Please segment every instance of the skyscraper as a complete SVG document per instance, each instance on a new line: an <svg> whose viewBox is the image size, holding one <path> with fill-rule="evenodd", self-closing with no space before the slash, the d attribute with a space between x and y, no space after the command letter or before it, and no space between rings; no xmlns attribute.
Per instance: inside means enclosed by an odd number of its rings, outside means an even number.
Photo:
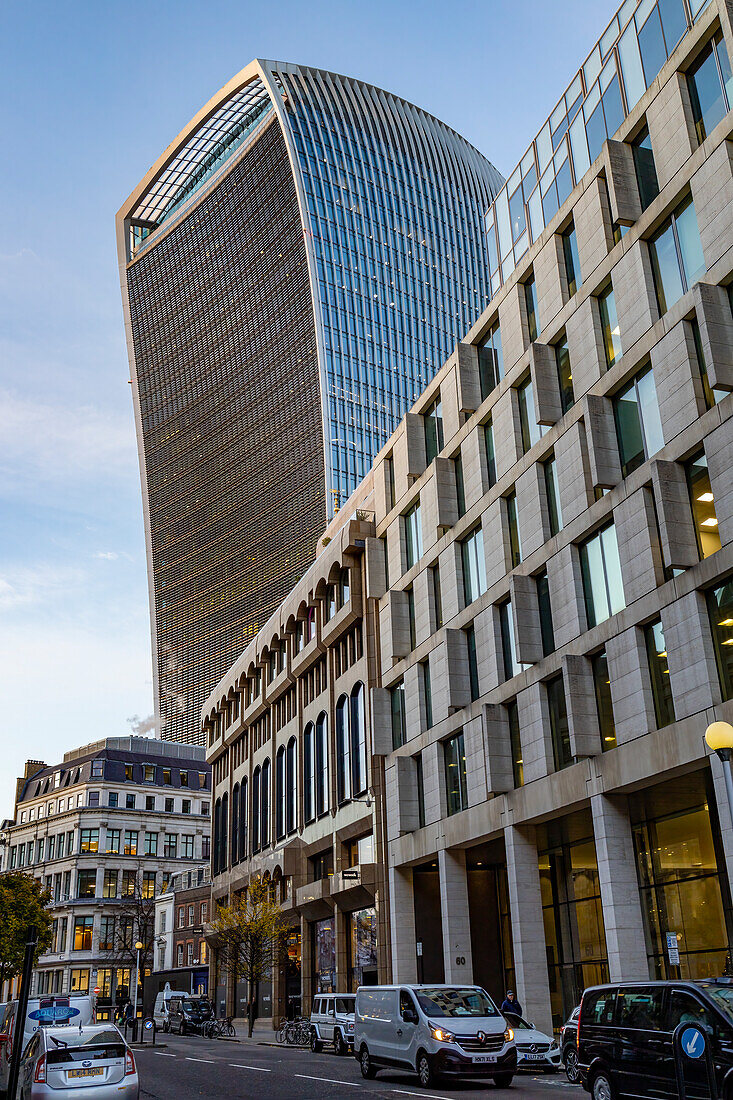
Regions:
<svg viewBox="0 0 733 1100"><path fill-rule="evenodd" d="M396 424L489 299L489 265L483 217L503 180L495 168L457 133L411 104L361 81L310 68L256 60L234 78L195 116L140 183L117 214L117 236L141 467L151 606L156 710L166 739L196 740L200 703L314 557L316 540L328 519L358 483Z"/></svg>

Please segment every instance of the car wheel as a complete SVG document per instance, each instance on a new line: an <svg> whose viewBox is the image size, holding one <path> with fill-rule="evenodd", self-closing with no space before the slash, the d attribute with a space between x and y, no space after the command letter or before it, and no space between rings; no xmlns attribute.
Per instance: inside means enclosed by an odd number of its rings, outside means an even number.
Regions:
<svg viewBox="0 0 733 1100"><path fill-rule="evenodd" d="M505 1073L503 1074L497 1074L493 1079L496 1086L502 1088L507 1088L511 1086L513 1078L513 1073Z"/></svg>
<svg viewBox="0 0 733 1100"><path fill-rule="evenodd" d="M362 1046L359 1057L360 1067L362 1075L365 1079L373 1079L376 1075L377 1069L372 1063L368 1050L366 1046Z"/></svg>
<svg viewBox="0 0 733 1100"><path fill-rule="evenodd" d="M564 1062L566 1075L569 1082L575 1084L580 1082L580 1073L578 1063L578 1059L577 1050L573 1047L569 1047L565 1055Z"/></svg>
<svg viewBox="0 0 733 1100"><path fill-rule="evenodd" d="M318 1038L317 1033L314 1028L311 1032L310 1048L313 1053L321 1053L323 1044Z"/></svg>
<svg viewBox="0 0 733 1100"><path fill-rule="evenodd" d="M594 1100L615 1100L615 1091L610 1078L606 1072L603 1071L596 1074L593 1079L591 1089L591 1094Z"/></svg>
<svg viewBox="0 0 733 1100"><path fill-rule="evenodd" d="M424 1051L420 1051L418 1055L416 1067L420 1085L425 1088L434 1086L436 1078L430 1058Z"/></svg>
<svg viewBox="0 0 733 1100"><path fill-rule="evenodd" d="M342 1056L346 1051L346 1046L341 1032L337 1029L335 1029L333 1043L335 1054L338 1056Z"/></svg>

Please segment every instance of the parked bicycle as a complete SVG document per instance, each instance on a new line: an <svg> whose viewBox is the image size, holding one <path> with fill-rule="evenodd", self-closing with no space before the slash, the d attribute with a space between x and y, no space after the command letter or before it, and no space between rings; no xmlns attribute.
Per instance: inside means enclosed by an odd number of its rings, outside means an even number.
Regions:
<svg viewBox="0 0 733 1100"><path fill-rule="evenodd" d="M236 1033L233 1023L233 1017L230 1016L225 1019L216 1020L216 1019L207 1021L203 1029L204 1036L208 1038L230 1038L235 1037Z"/></svg>
<svg viewBox="0 0 733 1100"><path fill-rule="evenodd" d="M276 1032L276 1038L278 1043L290 1045L303 1046L307 1046L310 1042L310 1035L311 1029L309 1020L303 1016L290 1020L283 1020Z"/></svg>

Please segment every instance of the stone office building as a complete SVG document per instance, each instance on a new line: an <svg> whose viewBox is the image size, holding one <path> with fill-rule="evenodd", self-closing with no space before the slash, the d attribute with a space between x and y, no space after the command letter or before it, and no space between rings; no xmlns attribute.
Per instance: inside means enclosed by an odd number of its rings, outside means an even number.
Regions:
<svg viewBox="0 0 733 1100"><path fill-rule="evenodd" d="M14 821L6 823L2 871L21 870L36 877L50 892L53 920L51 949L41 957L33 976L32 995L56 992L90 992L98 988L98 1018L109 1018L116 1004L134 995L135 942L148 917L151 925L141 957L141 978L153 968L152 923L156 895L180 867L207 866L210 853L211 772L201 748L130 736L107 738L67 753L60 764L30 761L18 783Z"/></svg>
<svg viewBox="0 0 733 1100"><path fill-rule="evenodd" d="M494 298L375 461L373 505L385 559L380 603L381 685L372 692L373 752L385 757L393 972L397 980L480 981L497 997L514 987L528 1017L547 1029L569 1015L585 986L597 981L672 976L666 936L675 936L682 977L722 973L730 948L733 833L717 758L707 755L703 732L714 718L733 720L733 149L731 4L626 0L487 214Z"/></svg>

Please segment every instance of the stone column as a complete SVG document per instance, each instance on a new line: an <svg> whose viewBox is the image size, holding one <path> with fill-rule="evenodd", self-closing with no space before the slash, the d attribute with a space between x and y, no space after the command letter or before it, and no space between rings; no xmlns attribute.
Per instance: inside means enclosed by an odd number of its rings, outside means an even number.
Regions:
<svg viewBox="0 0 733 1100"><path fill-rule="evenodd" d="M532 826L521 828L511 825L504 829L516 986L516 990L526 1018L534 1021L541 1030L552 1033L552 1018L538 859L535 831Z"/></svg>
<svg viewBox="0 0 733 1100"><path fill-rule="evenodd" d="M391 909L391 941L393 982L398 983L413 983L417 980L415 920L412 870L389 867L389 893Z"/></svg>
<svg viewBox="0 0 733 1100"><path fill-rule="evenodd" d="M446 983L471 984L473 979L470 920L466 868L465 851L441 849L438 854L441 912L443 931L444 970Z"/></svg>
<svg viewBox="0 0 733 1100"><path fill-rule="evenodd" d="M632 832L629 819L627 799L623 796L614 797L599 794L591 796L591 805L608 960L610 981L643 981L649 979L649 972L639 890L635 864Z"/></svg>

